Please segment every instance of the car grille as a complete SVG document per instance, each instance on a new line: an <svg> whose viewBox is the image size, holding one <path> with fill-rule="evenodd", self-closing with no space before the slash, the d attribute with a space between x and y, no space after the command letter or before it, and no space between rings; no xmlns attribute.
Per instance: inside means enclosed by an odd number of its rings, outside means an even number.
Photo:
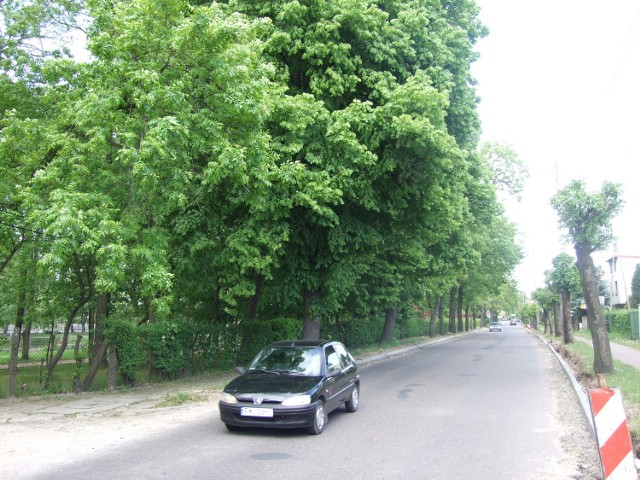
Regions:
<svg viewBox="0 0 640 480"><path fill-rule="evenodd" d="M269 397L261 397L263 401L259 405L277 405L281 404L282 400L281 398ZM253 399L258 398L254 396L241 396L237 397L239 401L248 403L252 405L258 405Z"/></svg>

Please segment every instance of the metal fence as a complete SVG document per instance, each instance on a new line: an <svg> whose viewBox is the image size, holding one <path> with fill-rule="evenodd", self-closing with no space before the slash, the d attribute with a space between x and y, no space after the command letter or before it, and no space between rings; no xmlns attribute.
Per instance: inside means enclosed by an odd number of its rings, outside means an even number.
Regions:
<svg viewBox="0 0 640 480"><path fill-rule="evenodd" d="M631 332L632 338L635 340L640 340L640 319L639 310L631 310L630 312Z"/></svg>
<svg viewBox="0 0 640 480"><path fill-rule="evenodd" d="M50 340L50 336L45 334L32 334L29 341L29 357L31 361L41 361L45 356ZM0 365L9 361L11 346L10 336L3 336L0 339ZM70 335L65 351L65 356L68 351L72 356L75 346L77 333ZM57 351L61 346L63 335L57 333L54 337L53 348ZM87 335L84 334L81 344L81 348L86 348L87 340ZM22 352L22 344L20 348Z"/></svg>

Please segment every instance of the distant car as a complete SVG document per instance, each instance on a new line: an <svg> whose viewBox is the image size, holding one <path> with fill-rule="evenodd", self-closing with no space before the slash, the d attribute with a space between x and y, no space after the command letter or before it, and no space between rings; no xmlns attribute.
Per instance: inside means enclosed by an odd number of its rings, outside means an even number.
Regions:
<svg viewBox="0 0 640 480"><path fill-rule="evenodd" d="M492 332L496 331L501 332L501 324L498 322L491 322L491 324L489 326L489 331Z"/></svg>
<svg viewBox="0 0 640 480"><path fill-rule="evenodd" d="M272 343L259 352L246 371L240 369L241 375L230 382L224 389L219 402L220 418L230 431L245 427L292 428L306 428L312 434L321 434L331 411L344 404L347 412L356 412L359 402L360 381L355 361L342 343L334 341L293 340Z"/></svg>
<svg viewBox="0 0 640 480"><path fill-rule="evenodd" d="M513 319L510 321L510 325L512 326L517 325L517 323L515 319Z"/></svg>

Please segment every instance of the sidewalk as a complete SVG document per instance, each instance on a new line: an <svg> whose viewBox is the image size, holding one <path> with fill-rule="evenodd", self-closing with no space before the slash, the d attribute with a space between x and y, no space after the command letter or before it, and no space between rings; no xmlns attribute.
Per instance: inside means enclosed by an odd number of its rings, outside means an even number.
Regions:
<svg viewBox="0 0 640 480"><path fill-rule="evenodd" d="M632 367L640 370L640 350L634 349L634 348L612 342L610 342L610 347L613 358ZM587 344L592 345L591 339L582 337L574 334L574 340Z"/></svg>

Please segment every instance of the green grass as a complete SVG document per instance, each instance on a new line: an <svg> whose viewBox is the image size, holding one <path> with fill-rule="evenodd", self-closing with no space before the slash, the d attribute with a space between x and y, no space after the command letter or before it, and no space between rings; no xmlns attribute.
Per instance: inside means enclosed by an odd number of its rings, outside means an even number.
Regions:
<svg viewBox="0 0 640 480"><path fill-rule="evenodd" d="M605 375L605 379L606 383L609 388L619 388L622 394L627 414L627 423L632 436L633 437L636 450L640 449L640 370L625 364L614 359L614 372ZM577 354L582 360L585 370L589 373L593 373L593 349L591 345L580 342L573 343L565 346ZM589 332L584 331L575 333L588 338L591 337Z"/></svg>
<svg viewBox="0 0 640 480"><path fill-rule="evenodd" d="M640 351L640 341L632 339L625 335L618 332L609 332L609 339L610 341L636 349ZM573 332L577 336L591 339L591 334L590 330L577 330Z"/></svg>
<svg viewBox="0 0 640 480"><path fill-rule="evenodd" d="M166 396L165 400L157 404L156 407L169 407L181 405L188 402L199 402L206 401L207 397L203 395L192 394L188 393L181 393L183 392L175 394Z"/></svg>
<svg viewBox="0 0 640 480"><path fill-rule="evenodd" d="M38 363L45 359L49 339L49 335L39 334L31 334L29 342L29 360L24 360L21 358L22 350L20 352L19 364L30 363ZM4 365L8 364L10 357L10 346L9 337L3 337L0 347L0 365ZM74 350L76 339L75 333L69 336L67 347L62 357L63 360L74 359ZM80 352L86 359L87 351L88 338L86 335L82 339ZM63 335L57 335L55 348L58 349Z"/></svg>
<svg viewBox="0 0 640 480"><path fill-rule="evenodd" d="M46 368L41 369L40 365L24 366L19 366L17 373L17 393L21 396L22 386L25 385L25 396L41 395L49 393L67 393L73 391L73 379L76 372L76 364L58 364L55 369L48 389L44 390L44 383L46 376ZM8 386L8 370L5 365L0 370L0 398L6 398ZM92 386L92 390L99 390L107 388L106 369L98 372ZM80 370L80 379L84 378L88 367L86 363Z"/></svg>

